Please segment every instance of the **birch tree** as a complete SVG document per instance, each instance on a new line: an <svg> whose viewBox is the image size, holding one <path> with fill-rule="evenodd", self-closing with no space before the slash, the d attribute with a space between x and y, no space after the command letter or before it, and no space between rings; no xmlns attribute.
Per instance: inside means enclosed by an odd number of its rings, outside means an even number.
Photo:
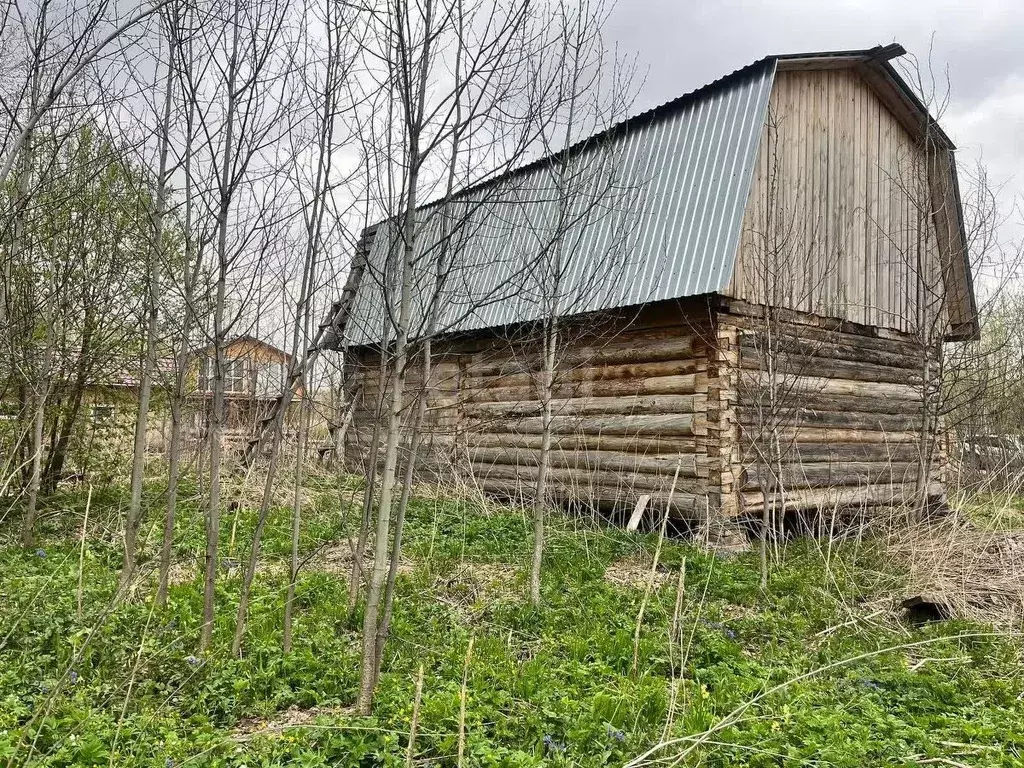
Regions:
<svg viewBox="0 0 1024 768"><path fill-rule="evenodd" d="M293 170L295 194L300 203L303 237L303 257L300 263L294 316L290 336L290 362L283 390L265 424L270 430L269 456L259 513L241 589L232 649L234 654L240 653L245 631L250 593L260 554L262 536L270 510L282 449L284 420L297 389L305 391L300 407L292 512L293 526L291 565L285 607L283 644L286 653L291 647L293 605L299 562L298 544L301 520L301 484L308 413L308 370L317 351L311 331L311 321L314 291L317 287L325 248L325 223L335 219L327 217L331 207L330 194L340 181L332 166L344 130L338 117L344 106L345 84L352 62L350 20L340 7L328 2L323 8L309 7L309 18L318 18L322 23L323 40L322 48L312 40L307 41L307 69L302 79L303 102L309 106L310 141L293 149L293 157L311 156L313 167L312 179L298 171L298 162ZM259 448L259 439L250 444L250 449ZM322 68L322 78L314 72Z"/></svg>
<svg viewBox="0 0 1024 768"><path fill-rule="evenodd" d="M125 528L124 553L121 576L122 585L130 580L136 568L138 531L142 513L141 506L150 410L150 402L157 360L159 339L159 309L162 299L161 274L167 261L164 245L165 235L164 226L169 190L171 134L178 59L178 37L175 21L169 17L177 9L172 7L164 14L167 18L162 26L167 50L163 76L163 97L156 128L157 144L157 165L154 206L150 218L150 238L146 246L145 340L139 383L139 399L134 435L129 497Z"/></svg>
<svg viewBox="0 0 1024 768"><path fill-rule="evenodd" d="M6 13L0 18L0 35L12 34L18 28L24 36L23 44L15 47L27 58L26 76L11 87L3 89L2 106L11 122L3 134L3 154L0 158L0 186L5 185L9 175L25 155L30 153L34 133L40 122L65 94L105 58L116 52L116 46L126 34L135 32L170 0L163 0L142 8L125 10L109 0L66 6L58 14L51 0L39 0L34 3L16 5L14 14Z"/></svg>
<svg viewBox="0 0 1024 768"><path fill-rule="evenodd" d="M199 17L192 5L173 6L165 16L170 46L175 55L170 59L172 74L181 83L179 111L183 121L182 145L177 157L183 178L181 210L183 268L178 275L170 273L167 290L179 298L181 310L170 327L170 347L174 361L174 371L169 393L170 429L167 446L168 466L168 484L160 559L157 604L166 604L172 555L180 478L186 400L190 367L192 361L191 348L195 329L205 322L206 312L201 299L201 280L212 229L205 221L203 200L193 148L200 134L199 106L194 89L186 96L186 88L198 82L195 31Z"/></svg>
<svg viewBox="0 0 1024 768"><path fill-rule="evenodd" d="M559 6L558 37L550 57L541 57L537 77L554 85L553 111L538 137L546 155L535 188L517 191L518 203L526 213L527 246L518 299L529 319L536 319L536 337L528 324L525 339L518 340L513 347L526 347L524 364L532 371L542 426L531 503L533 534L529 589L531 605L541 604L541 574L545 541L545 520L550 503L548 476L557 410L555 402L564 351L573 345L574 336L598 332L594 325L564 322L591 307L607 306L609 297L620 288L636 212L629 201L642 193L635 181L626 181L618 171L621 161L604 131L625 116L630 100L628 74L621 61L608 57L599 32L607 10L601 1L577 7ZM604 225L611 234L596 252L588 243L586 231Z"/></svg>

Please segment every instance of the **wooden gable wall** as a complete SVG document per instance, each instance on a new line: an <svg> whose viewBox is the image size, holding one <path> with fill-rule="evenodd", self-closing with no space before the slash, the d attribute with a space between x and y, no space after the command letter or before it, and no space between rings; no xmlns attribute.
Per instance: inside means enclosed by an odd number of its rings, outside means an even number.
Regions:
<svg viewBox="0 0 1024 768"><path fill-rule="evenodd" d="M768 304L910 333L946 313L942 264L950 250L940 253L936 209L932 202L933 178L922 145L854 68L779 71L761 139L756 173L745 213L739 255L727 295L757 304ZM957 220L950 210L942 220Z"/></svg>

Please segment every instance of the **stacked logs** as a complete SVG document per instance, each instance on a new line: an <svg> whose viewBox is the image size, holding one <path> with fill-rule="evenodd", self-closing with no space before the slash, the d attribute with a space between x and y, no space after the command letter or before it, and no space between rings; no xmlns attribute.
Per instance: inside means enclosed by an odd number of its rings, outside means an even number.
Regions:
<svg viewBox="0 0 1024 768"><path fill-rule="evenodd" d="M738 340L735 407L732 416L737 426L740 466L734 468L742 510L760 510L767 500L778 504L784 496L789 506L810 507L867 503L880 504L900 503L916 496L923 451L934 451L933 441L921 440L926 386L935 387L936 361L910 335L799 313L780 313L769 320L732 301L729 315L720 316L721 325L736 329ZM940 462L930 461L929 495L941 495Z"/></svg>

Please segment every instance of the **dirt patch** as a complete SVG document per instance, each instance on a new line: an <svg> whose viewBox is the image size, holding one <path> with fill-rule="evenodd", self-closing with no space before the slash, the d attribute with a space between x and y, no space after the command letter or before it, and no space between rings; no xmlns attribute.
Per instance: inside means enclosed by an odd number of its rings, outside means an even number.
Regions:
<svg viewBox="0 0 1024 768"><path fill-rule="evenodd" d="M339 575L348 576L351 572L354 556L353 549L348 541L343 541L328 544L310 558L304 568L308 570L316 570ZM372 542L368 541L364 550L363 561L363 573L367 573L373 564L372 549ZM398 574L409 574L413 569L413 563L406 559L399 563Z"/></svg>
<svg viewBox="0 0 1024 768"><path fill-rule="evenodd" d="M661 562L652 572L653 560L651 556L644 553L636 553L616 561L607 567L604 576L605 580L615 585L642 589L646 589L650 583L656 589L678 578L678 574L671 573Z"/></svg>
<svg viewBox="0 0 1024 768"><path fill-rule="evenodd" d="M464 585L477 592L486 592L505 591L513 584L518 574L518 568L502 563L486 563L464 562L455 566L452 571L439 579L450 586Z"/></svg>
<svg viewBox="0 0 1024 768"><path fill-rule="evenodd" d="M510 565L498 563L481 563L465 562L456 565L448 571L435 577L432 584L438 601L446 604L462 616L464 621L469 622L488 605L494 601L523 593L518 578L518 569Z"/></svg>
<svg viewBox="0 0 1024 768"><path fill-rule="evenodd" d="M347 576L351 571L354 555L353 549L348 540L329 544L323 548L311 558L305 567L309 570L317 570ZM369 552L369 546L364 551L363 563L364 570L372 565L372 558L367 556Z"/></svg>
<svg viewBox="0 0 1024 768"><path fill-rule="evenodd" d="M189 583L195 579L199 573L198 566L198 561L194 559L184 561L180 561L171 563L168 573L168 580L170 585L174 586Z"/></svg>
<svg viewBox="0 0 1024 768"><path fill-rule="evenodd" d="M269 718L243 718L230 733L235 741L244 742L263 736L276 736L289 729L315 726L318 718L354 717L355 711L353 707L314 707L304 710L294 706Z"/></svg>

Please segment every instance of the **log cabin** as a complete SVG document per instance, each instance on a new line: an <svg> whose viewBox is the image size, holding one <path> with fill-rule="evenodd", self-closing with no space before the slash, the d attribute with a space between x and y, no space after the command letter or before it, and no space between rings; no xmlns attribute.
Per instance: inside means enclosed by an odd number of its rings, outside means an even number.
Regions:
<svg viewBox="0 0 1024 768"><path fill-rule="evenodd" d="M955 147L892 62L906 50L893 44L862 50L770 56L539 161L417 210L414 250L424 268L413 284L406 413L421 390L427 399L417 466L424 473L458 478L488 493L530 500L536 486L541 448L549 434L547 498L627 511L643 501L698 525L719 545L735 543L739 522L777 511L902 504L943 498L943 462L934 437L941 425L934 407L943 344L977 339L978 320L954 154ZM345 352L346 386L355 406L346 455L355 468L366 462L390 381L380 363L390 355L401 236L386 222L363 233L342 299L327 324L327 345ZM429 337L429 367L417 356Z"/></svg>

